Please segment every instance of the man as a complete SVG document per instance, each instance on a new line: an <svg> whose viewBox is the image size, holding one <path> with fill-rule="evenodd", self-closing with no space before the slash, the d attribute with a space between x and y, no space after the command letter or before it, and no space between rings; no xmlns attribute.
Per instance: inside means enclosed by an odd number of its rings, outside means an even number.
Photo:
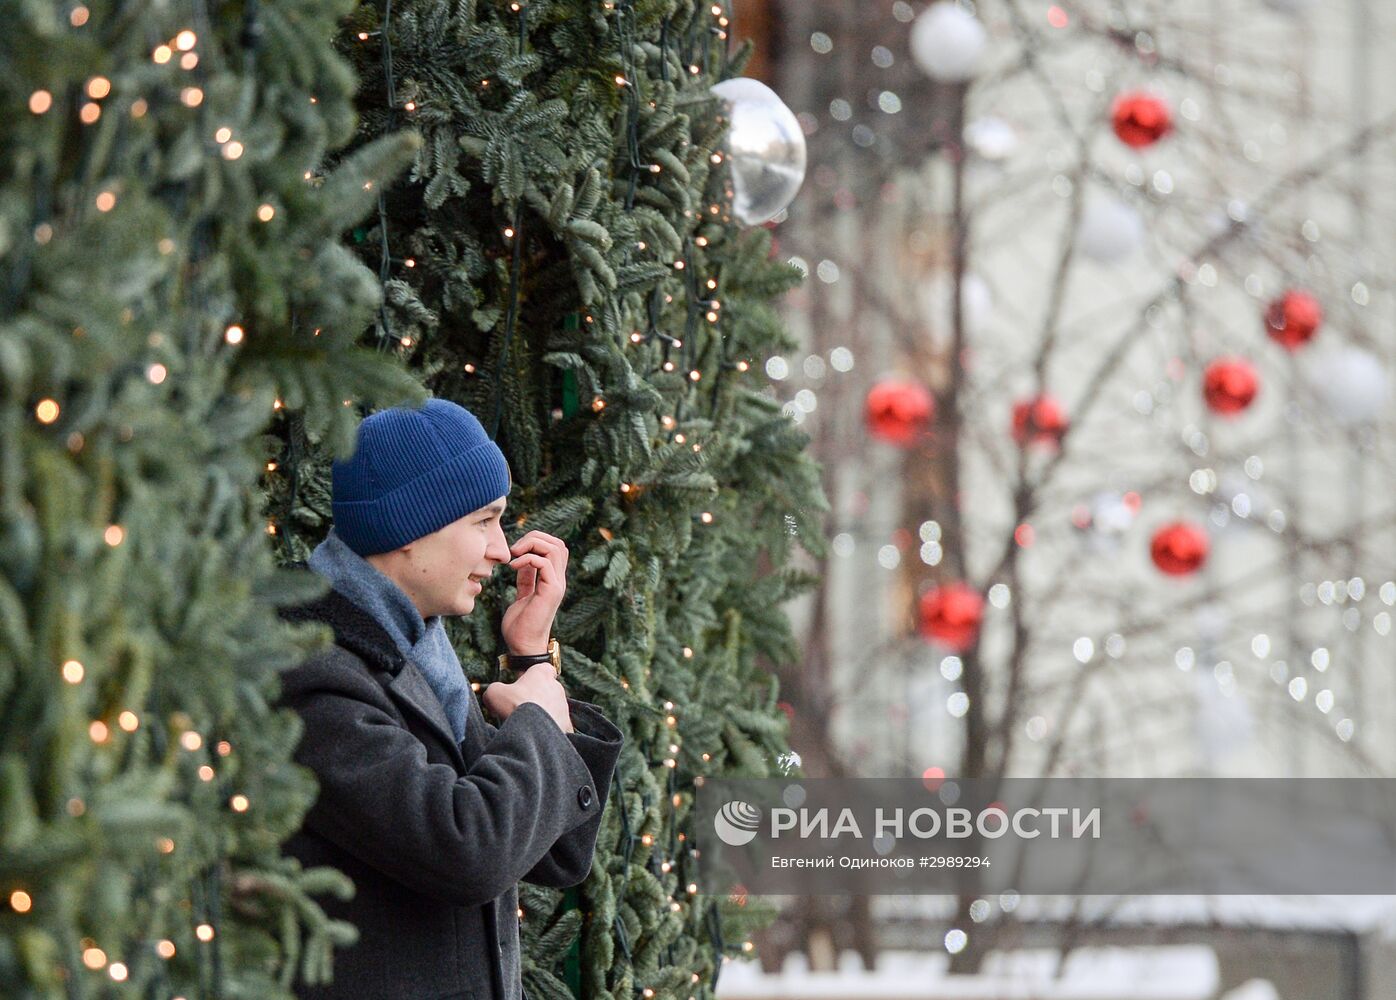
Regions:
<svg viewBox="0 0 1396 1000"><path fill-rule="evenodd" d="M358 943L335 954L333 985L296 987L307 1000L521 1000L517 881L565 888L587 877L623 735L595 706L569 698L558 678L552 624L565 592L566 546L560 539L535 529L510 546L500 524L511 482L505 457L468 410L434 398L419 409L395 408L374 413L360 424L355 454L332 467L334 527L304 565L329 579L333 589L323 599L280 611L287 620L325 622L333 628L336 644L283 675L282 698L305 722L295 759L316 772L320 795L285 850L307 866L330 865L347 873L358 889L352 901L327 903L327 912L359 927ZM484 580L502 563L517 572L517 598L504 614L501 631L518 679L488 685L477 699L445 634L442 616L471 614ZM480 700L502 723L485 721Z"/></svg>

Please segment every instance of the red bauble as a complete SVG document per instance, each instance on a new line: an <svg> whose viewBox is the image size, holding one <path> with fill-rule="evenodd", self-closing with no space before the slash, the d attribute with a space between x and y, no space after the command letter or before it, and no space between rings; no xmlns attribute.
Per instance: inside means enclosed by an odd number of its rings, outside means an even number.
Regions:
<svg viewBox="0 0 1396 1000"><path fill-rule="evenodd" d="M1258 391L1259 381L1255 368L1246 360L1238 357L1222 357L1211 362L1205 370L1203 384L1203 393L1206 404L1213 412L1224 415L1234 415L1246 409L1253 401Z"/></svg>
<svg viewBox="0 0 1396 1000"><path fill-rule="evenodd" d="M1180 576L1193 573L1203 565L1209 552L1209 538L1202 529L1188 522L1173 522L1162 527L1154 534L1151 544L1151 557L1158 569L1167 574Z"/></svg>
<svg viewBox="0 0 1396 1000"><path fill-rule="evenodd" d="M978 592L964 583L953 582L948 584L933 587L921 596L919 603L919 630L922 635L957 652L963 652L974 646L983 616L983 598Z"/></svg>
<svg viewBox="0 0 1396 1000"><path fill-rule="evenodd" d="M894 378L881 381L872 387L867 396L865 406L865 418L869 432L875 437L903 447L912 445L927 429L934 415L934 397L921 383L909 379Z"/></svg>
<svg viewBox="0 0 1396 1000"><path fill-rule="evenodd" d="M1068 429L1069 422L1061 405L1054 397L1045 394L1015 404L1012 417L1012 436L1019 445L1034 444L1056 447Z"/></svg>
<svg viewBox="0 0 1396 1000"><path fill-rule="evenodd" d="M1167 103L1159 97L1146 92L1128 92L1118 95L1112 105L1112 125L1118 138L1132 148L1141 148L1154 144L1168 134L1172 128L1172 113Z"/></svg>
<svg viewBox="0 0 1396 1000"><path fill-rule="evenodd" d="M1322 323L1323 313L1318 300L1308 292L1291 289L1270 303L1265 314L1267 330L1272 339L1291 352L1296 350L1312 338Z"/></svg>

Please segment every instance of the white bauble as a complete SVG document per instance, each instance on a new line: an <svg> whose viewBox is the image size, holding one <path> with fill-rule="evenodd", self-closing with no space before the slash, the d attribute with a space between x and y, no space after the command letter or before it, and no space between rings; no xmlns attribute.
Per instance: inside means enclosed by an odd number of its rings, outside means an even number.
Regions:
<svg viewBox="0 0 1396 1000"><path fill-rule="evenodd" d="M1019 142L1016 131L1004 120L993 117L983 117L968 124L964 130L964 142L984 160L997 161L1006 159L1016 152Z"/></svg>
<svg viewBox="0 0 1396 1000"><path fill-rule="evenodd" d="M932 280L919 283L918 297L921 313L930 327L934 338L948 341L953 329L952 304L953 279L950 275L942 273ZM965 272L961 285L961 312L965 330L970 333L981 331L993 314L993 296L986 282L974 272Z"/></svg>
<svg viewBox="0 0 1396 1000"><path fill-rule="evenodd" d="M1145 231L1143 219L1135 208L1115 195L1098 194L1086 197L1077 234L1078 247L1085 256L1102 263L1115 264L1126 260L1136 252L1144 241Z"/></svg>
<svg viewBox="0 0 1396 1000"><path fill-rule="evenodd" d="M1355 347L1332 348L1312 358L1305 370L1305 379L1338 424L1352 426L1376 420L1386 407L1390 394L1389 379L1381 361L1368 351Z"/></svg>
<svg viewBox="0 0 1396 1000"><path fill-rule="evenodd" d="M970 80L977 74L982 56L987 46L987 34L982 24L975 17L948 0L933 4L917 17L911 29L910 46L913 59L921 70L933 79L946 82L962 82Z"/></svg>
<svg viewBox="0 0 1396 1000"><path fill-rule="evenodd" d="M725 102L730 125L726 146L730 162L734 190L733 213L746 225L759 225L775 217L791 203L802 185L806 168L806 146L804 134L794 114L769 87L759 81L748 78L732 78L714 85L711 91Z"/></svg>
<svg viewBox="0 0 1396 1000"><path fill-rule="evenodd" d="M1118 536L1125 534L1133 524L1135 517L1135 510L1125 500L1122 494L1111 491L1106 491L1094 495L1091 506L1091 526L1097 532L1105 535Z"/></svg>

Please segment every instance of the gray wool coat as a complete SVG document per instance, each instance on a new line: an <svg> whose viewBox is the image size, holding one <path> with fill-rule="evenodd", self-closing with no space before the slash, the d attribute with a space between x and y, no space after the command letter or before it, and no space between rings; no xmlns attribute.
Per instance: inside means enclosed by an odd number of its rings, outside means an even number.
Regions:
<svg viewBox="0 0 1396 1000"><path fill-rule="evenodd" d="M417 666L404 657L374 618L334 590L316 601L278 610L289 621L317 620L332 626L336 643L283 674L280 704L297 711L305 727L294 759L314 771L321 788L301 828L283 848L305 866L331 865L345 872L358 888L352 901L325 900L326 911L359 927L358 943L335 952L333 985L312 987L298 981L294 992L306 1000L526 1000L521 985L517 882L562 888L580 884L590 872L596 840L623 737L594 705L568 698L574 733L565 733L540 705L524 702L498 728L487 721L472 690L464 740L457 746L442 706Z"/></svg>

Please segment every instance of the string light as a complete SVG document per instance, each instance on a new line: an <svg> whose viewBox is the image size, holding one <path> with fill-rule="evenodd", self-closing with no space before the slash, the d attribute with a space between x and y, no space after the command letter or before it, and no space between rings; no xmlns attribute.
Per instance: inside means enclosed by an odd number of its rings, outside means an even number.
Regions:
<svg viewBox="0 0 1396 1000"><path fill-rule="evenodd" d="M215 935L214 927L207 923L200 923L195 930L195 934L199 941L206 943L212 941Z"/></svg>
<svg viewBox="0 0 1396 1000"><path fill-rule="evenodd" d="M81 5L74 8L70 14L70 24L75 27L81 27L85 25L89 18L89 11L87 7Z"/></svg>
<svg viewBox="0 0 1396 1000"><path fill-rule="evenodd" d="M52 107L52 96L49 91L40 89L33 92L30 97L29 102L29 108L31 112L37 115L46 113Z"/></svg>
<svg viewBox="0 0 1396 1000"><path fill-rule="evenodd" d="M196 731L190 730L186 730L180 737L180 743L183 748L191 752L199 750L203 744L202 737Z"/></svg>
<svg viewBox="0 0 1396 1000"><path fill-rule="evenodd" d="M62 677L67 683L75 685L82 682L85 675L85 669L79 661L73 660L68 660L63 665L61 669Z"/></svg>
<svg viewBox="0 0 1396 1000"><path fill-rule="evenodd" d="M83 949L82 958L83 962L89 969L96 970L101 969L106 965L107 959L105 953L99 948L94 946Z"/></svg>
<svg viewBox="0 0 1396 1000"><path fill-rule="evenodd" d="M94 720L89 726L88 733L91 740L96 743L104 743L109 737L109 730L106 724L99 720Z"/></svg>
<svg viewBox="0 0 1396 1000"><path fill-rule="evenodd" d="M156 845L158 851L163 854L170 854L174 852L176 846L174 840L168 837L157 838Z"/></svg>
<svg viewBox="0 0 1396 1000"><path fill-rule="evenodd" d="M241 794L236 794L230 800L230 805L233 811L240 813L246 812L250 806L250 802L246 796Z"/></svg>
<svg viewBox="0 0 1396 1000"><path fill-rule="evenodd" d="M173 51L168 45L162 44L154 49L152 53L152 60L157 64L165 64L173 57Z"/></svg>
<svg viewBox="0 0 1396 1000"><path fill-rule="evenodd" d="M176 947L174 943L168 939L163 939L156 944L155 949L158 955L163 959L167 960L173 958L176 953Z"/></svg>
<svg viewBox="0 0 1396 1000"><path fill-rule="evenodd" d="M139 726L139 718L135 713L129 710L121 711L118 717L118 724L123 731L130 732L134 732Z"/></svg>
<svg viewBox="0 0 1396 1000"><path fill-rule="evenodd" d="M275 210L274 206L268 203L263 203L258 209L257 215L259 220L263 222L269 222L275 217Z"/></svg>
<svg viewBox="0 0 1396 1000"><path fill-rule="evenodd" d="M32 899L28 893L22 890L17 889L10 894L9 901L10 906L15 912L23 914L29 912L32 908Z"/></svg>
<svg viewBox="0 0 1396 1000"><path fill-rule="evenodd" d="M195 33L192 30L186 29L179 32L175 39L175 47L183 52L188 51L194 47L197 41Z"/></svg>
<svg viewBox="0 0 1396 1000"><path fill-rule="evenodd" d="M80 121L84 124L93 124L100 118L101 112L100 106L95 103L90 102L83 105L79 113Z"/></svg>

